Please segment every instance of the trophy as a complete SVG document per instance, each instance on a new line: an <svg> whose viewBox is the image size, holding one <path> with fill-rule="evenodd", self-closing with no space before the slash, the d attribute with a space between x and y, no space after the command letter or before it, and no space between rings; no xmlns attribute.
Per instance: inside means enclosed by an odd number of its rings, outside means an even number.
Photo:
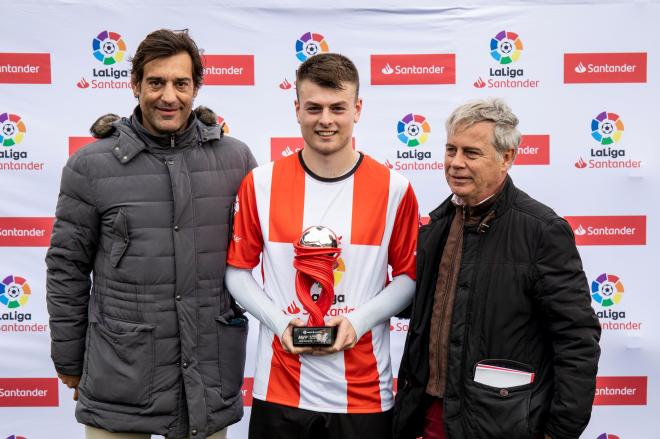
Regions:
<svg viewBox="0 0 660 439"><path fill-rule="evenodd" d="M310 314L305 327L293 327L293 346L322 347L333 346L336 335L336 327L325 326L324 316L334 301L334 269L341 250L339 246L339 239L333 231L323 226L313 226L304 230L299 241L293 244L295 255L293 264L297 271L295 284L297 297L305 310ZM312 298L311 289L316 282L320 287L320 292L316 301Z"/></svg>

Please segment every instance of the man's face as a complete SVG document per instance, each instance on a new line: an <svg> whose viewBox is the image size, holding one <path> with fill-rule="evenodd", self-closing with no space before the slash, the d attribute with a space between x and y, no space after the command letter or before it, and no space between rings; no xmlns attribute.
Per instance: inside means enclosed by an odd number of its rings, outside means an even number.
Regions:
<svg viewBox="0 0 660 439"><path fill-rule="evenodd" d="M348 82L342 83L344 90L338 90L322 87L308 80L304 80L297 84L298 99L295 103L296 115L306 147L315 152L326 156L348 148L352 148L352 142L353 126L359 119L362 106L361 98L356 100L356 85Z"/></svg>
<svg viewBox="0 0 660 439"><path fill-rule="evenodd" d="M501 157L493 145L493 136L494 124L490 122L480 122L465 129L460 129L448 137L445 154L445 176L451 191L460 198L468 205L472 206L479 203L489 196L493 195L505 178L514 157L514 150L510 149Z"/></svg>
<svg viewBox="0 0 660 439"><path fill-rule="evenodd" d="M176 133L185 129L187 120L191 113L194 99L197 93L192 76L192 61L190 55L184 51L173 56L158 58L145 64L143 78L140 83L132 85L134 94L138 97L143 119L143 126L150 132L157 135Z"/></svg>

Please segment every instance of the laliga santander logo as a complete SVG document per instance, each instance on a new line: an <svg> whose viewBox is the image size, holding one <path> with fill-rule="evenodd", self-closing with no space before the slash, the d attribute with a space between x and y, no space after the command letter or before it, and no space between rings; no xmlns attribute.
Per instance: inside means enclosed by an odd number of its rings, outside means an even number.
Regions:
<svg viewBox="0 0 660 439"><path fill-rule="evenodd" d="M602 112L591 120L591 133L593 138L604 146L613 144L619 142L620 139L624 130L624 126L622 121L618 115L614 113Z"/></svg>
<svg viewBox="0 0 660 439"><path fill-rule="evenodd" d="M507 32L503 30L492 38L490 44L491 56L501 64L509 64L518 60L523 50L523 45L521 40L517 34L513 32Z"/></svg>
<svg viewBox="0 0 660 439"><path fill-rule="evenodd" d="M92 45L94 57L105 65L111 65L122 61L126 49L126 45L120 34L114 32L102 31L93 39Z"/></svg>
<svg viewBox="0 0 660 439"><path fill-rule="evenodd" d="M400 141L410 147L415 147L425 143L431 130L428 122L424 116L411 113L409 113L402 118L397 124L397 134Z"/></svg>
<svg viewBox="0 0 660 439"><path fill-rule="evenodd" d="M26 437L22 436L15 435L11 435L6 438L7 439L27 439Z"/></svg>
<svg viewBox="0 0 660 439"><path fill-rule="evenodd" d="M3 113L0 116L0 143L5 147L11 147L21 142L25 136L26 130L25 124L21 119L21 117L15 114Z"/></svg>
<svg viewBox="0 0 660 439"><path fill-rule="evenodd" d="M604 307L609 307L619 303L623 297L624 287L619 277L611 274L603 273L594 280L592 281L591 288L592 299Z"/></svg>
<svg viewBox="0 0 660 439"><path fill-rule="evenodd" d="M9 309L13 309L18 308L27 304L31 291L30 287L24 278L18 276L10 275L5 277L0 284L0 303L4 305Z"/></svg>
<svg viewBox="0 0 660 439"><path fill-rule="evenodd" d="M618 145L624 132L624 124L618 114L606 111L602 111L591 120L590 127L591 137L597 142L599 147L590 147L590 158L587 162L581 157L573 164L577 169L591 168L603 168L607 169L618 168L640 168L643 161L627 158L626 149Z"/></svg>
<svg viewBox="0 0 660 439"><path fill-rule="evenodd" d="M298 39L295 44L297 58L302 62L315 55L329 52L329 46L323 35L317 33L307 32Z"/></svg>
<svg viewBox="0 0 660 439"><path fill-rule="evenodd" d="M597 439L620 439L620 437L613 434L603 433L596 438Z"/></svg>

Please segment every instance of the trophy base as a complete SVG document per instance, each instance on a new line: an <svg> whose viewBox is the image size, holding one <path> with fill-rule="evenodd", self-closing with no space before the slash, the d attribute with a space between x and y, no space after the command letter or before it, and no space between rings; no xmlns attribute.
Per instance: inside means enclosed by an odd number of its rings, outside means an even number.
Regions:
<svg viewBox="0 0 660 439"><path fill-rule="evenodd" d="M335 340L337 329L336 327L293 327L293 345L300 347L328 347L333 345Z"/></svg>

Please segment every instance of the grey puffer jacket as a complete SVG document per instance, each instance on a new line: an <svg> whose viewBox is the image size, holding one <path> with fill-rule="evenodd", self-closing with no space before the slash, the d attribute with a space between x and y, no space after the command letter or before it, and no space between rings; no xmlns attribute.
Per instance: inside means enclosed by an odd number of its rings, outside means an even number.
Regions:
<svg viewBox="0 0 660 439"><path fill-rule="evenodd" d="M231 211L237 189L245 174L257 164L244 143L222 135L220 126L202 124L193 113L185 132L172 136L154 137L141 126L139 107L132 117L113 122L109 136L84 147L70 158L63 171L51 244L47 254L47 298L52 340L52 358L58 373L81 376L76 416L79 422L110 431L147 432L173 438L203 438L241 419L243 411L241 389L244 368L247 319L236 310L223 283Z"/></svg>

